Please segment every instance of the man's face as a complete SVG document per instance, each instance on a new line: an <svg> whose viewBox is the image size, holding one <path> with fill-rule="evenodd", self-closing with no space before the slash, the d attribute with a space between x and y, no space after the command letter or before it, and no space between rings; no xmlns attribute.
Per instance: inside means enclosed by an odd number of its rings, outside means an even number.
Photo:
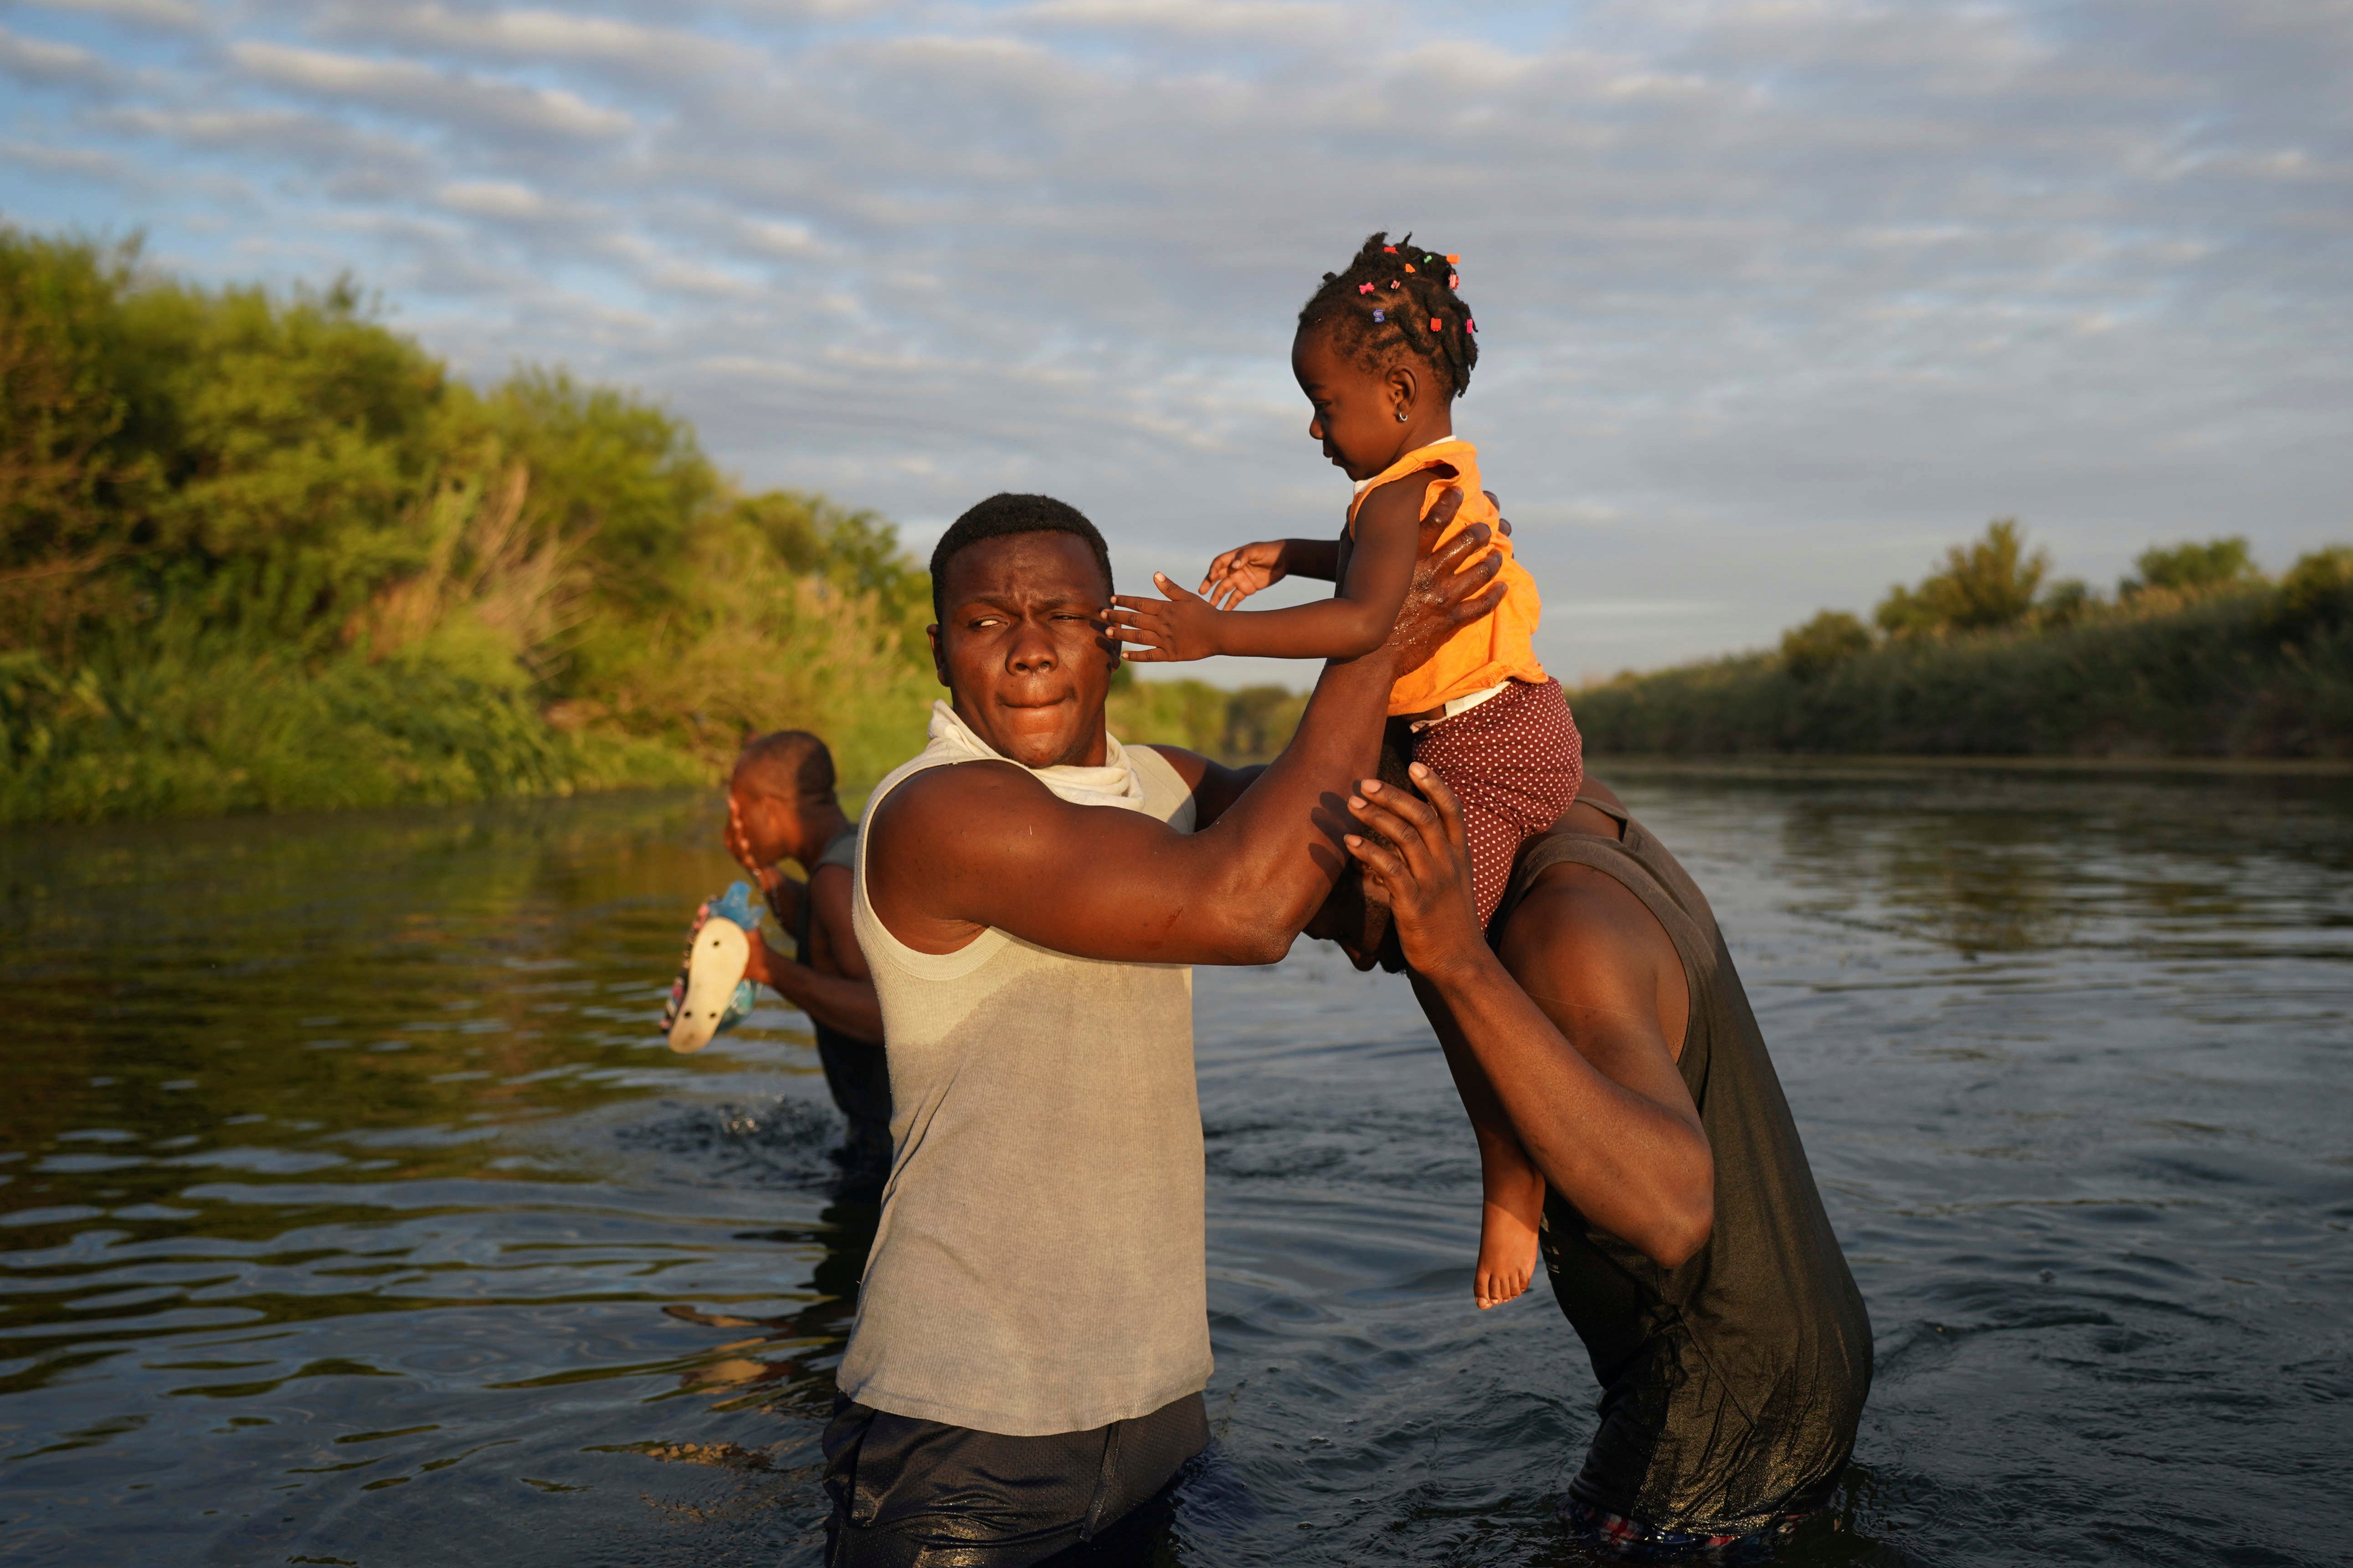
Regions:
<svg viewBox="0 0 2353 1568"><path fill-rule="evenodd" d="M1110 585L1086 542L1060 532L1033 532L983 541L958 552L946 564L942 590L945 619L930 630L938 679L951 689L953 707L968 726L1000 753L1028 767L1102 764L1105 754L1103 703L1119 655L1104 626Z"/></svg>

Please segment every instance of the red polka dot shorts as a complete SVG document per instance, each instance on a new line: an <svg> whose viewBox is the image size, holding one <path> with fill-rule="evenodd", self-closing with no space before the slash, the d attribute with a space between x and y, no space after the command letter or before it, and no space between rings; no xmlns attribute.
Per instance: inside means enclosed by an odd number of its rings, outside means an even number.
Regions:
<svg viewBox="0 0 2353 1568"><path fill-rule="evenodd" d="M1527 838L1550 827L1576 799L1583 776L1580 737L1558 680L1548 679L1540 683L1509 681L1501 692L1464 712L1429 723L1416 736L1412 758L1434 770L1461 802L1472 860L1478 918L1483 931L1505 891L1519 847Z"/></svg>

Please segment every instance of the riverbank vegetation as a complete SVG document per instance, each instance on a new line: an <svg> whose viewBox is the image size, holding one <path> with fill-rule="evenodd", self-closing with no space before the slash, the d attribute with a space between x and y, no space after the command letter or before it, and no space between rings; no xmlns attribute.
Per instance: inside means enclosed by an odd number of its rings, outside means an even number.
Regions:
<svg viewBox="0 0 2353 1568"><path fill-rule="evenodd" d="M714 781L746 732L801 726L831 741L847 781L860 787L919 747L934 685L924 644L929 580L881 518L794 491L745 492L715 468L685 423L642 399L534 369L479 390L381 321L348 283L286 299L258 289L204 289L142 270L134 250L0 230L0 822L380 805ZM1113 716L1124 735L1262 755L1284 694L1229 694L1197 682L1122 684Z"/></svg>
<svg viewBox="0 0 2353 1568"><path fill-rule="evenodd" d="M793 726L825 734L856 790L917 748L935 687L924 645L930 584L885 521L808 493L744 490L715 468L685 423L642 399L533 368L479 389L382 322L349 284L284 298L256 289L199 289L140 268L135 250L0 231L0 823L383 805L715 781L746 732ZM1826 610L1768 651L1609 682L1577 694L1577 718L1596 753L1802 752L2254 755L2353 754L2353 549L2317 552L2268 580L2235 538L2150 551L2112 596L2049 578L2047 560L2002 522L1915 585L1894 589L1871 620ZM1229 692L1197 680L1140 682L1123 670L1110 706L1114 733L1262 761L1288 740L1304 699L1274 686Z"/></svg>
<svg viewBox="0 0 2353 1568"><path fill-rule="evenodd" d="M1599 754L1827 753L2232 757L2353 756L2353 548L2307 553L2274 580L2260 573L2242 537L2151 548L2111 595L2077 580L2051 581L2047 553L2028 548L2015 521L1999 521L1971 544L1956 548L1918 584L1894 586L1869 620L1831 609L1785 633L1778 647L1646 675L1627 675L1574 694L1574 707L1588 748Z"/></svg>

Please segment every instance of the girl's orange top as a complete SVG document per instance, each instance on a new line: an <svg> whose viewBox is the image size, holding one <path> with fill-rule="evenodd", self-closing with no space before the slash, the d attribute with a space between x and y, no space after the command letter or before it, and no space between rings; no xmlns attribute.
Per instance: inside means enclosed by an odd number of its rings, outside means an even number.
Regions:
<svg viewBox="0 0 2353 1568"><path fill-rule="evenodd" d="M1388 707L1391 717L1419 713L1514 679L1539 683L1546 677L1533 650L1533 637L1540 618L1540 600L1535 579L1515 560L1510 540L1496 531L1492 544L1470 559L1474 562L1499 552L1504 560L1498 578L1505 586L1504 597L1492 615L1458 631L1420 668L1397 681ZM1459 485L1464 498L1451 522L1428 548L1434 552L1472 524L1484 522L1493 531L1500 515L1482 489L1474 446L1452 437L1415 449L1359 487L1348 512L1348 528L1353 538L1356 513L1366 496L1379 486L1422 470L1429 474L1420 512L1425 515L1447 488Z"/></svg>

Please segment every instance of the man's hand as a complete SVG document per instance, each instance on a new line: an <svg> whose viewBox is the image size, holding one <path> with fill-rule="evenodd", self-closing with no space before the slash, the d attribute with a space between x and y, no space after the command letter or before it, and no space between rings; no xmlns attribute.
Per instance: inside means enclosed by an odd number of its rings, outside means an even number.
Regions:
<svg viewBox="0 0 2353 1568"><path fill-rule="evenodd" d="M1489 542L1491 534L1485 524L1473 524L1434 553L1419 561L1398 620L1387 645L1393 657L1393 674L1399 679L1420 667L1458 630L1493 612L1504 596L1504 585L1493 581L1503 565L1500 553L1492 553L1465 571L1461 563ZM1430 514L1441 525L1460 503L1460 491L1450 489Z"/></svg>
<svg viewBox="0 0 2353 1568"><path fill-rule="evenodd" d="M1286 540L1250 542L1216 556L1198 590L1219 610L1231 610L1244 599L1289 575Z"/></svg>
<svg viewBox="0 0 2353 1568"><path fill-rule="evenodd" d="M731 793L728 804L728 823L723 835L723 844L733 858L755 878L761 875L763 868L758 863L749 843L748 837L742 820L739 803Z"/></svg>
<svg viewBox="0 0 2353 1568"><path fill-rule="evenodd" d="M1222 652L1216 631L1221 612L1205 599L1184 590L1161 573L1154 574L1154 583L1167 598L1157 600L1115 595L1106 618L1111 635L1122 642L1143 645L1137 648L1123 650L1123 658L1134 662L1170 662L1197 660Z"/></svg>
<svg viewBox="0 0 2353 1568"><path fill-rule="evenodd" d="M770 946L762 931L754 931L748 933L750 938L744 977L757 984L776 987L777 972L790 962Z"/></svg>
<svg viewBox="0 0 2353 1568"><path fill-rule="evenodd" d="M723 839L730 854L750 873L768 907L788 931L797 928L801 886L785 876L778 867L759 865L742 820L739 804L731 793L728 805L729 819Z"/></svg>
<svg viewBox="0 0 2353 1568"><path fill-rule="evenodd" d="M1367 898L1386 903L1409 966L1433 980L1470 961L1487 956L1476 912L1470 856L1458 803L1441 778L1419 762L1409 769L1414 783L1428 797L1426 801L1375 778L1362 781L1347 805L1365 831L1344 837L1348 850L1363 867Z"/></svg>

